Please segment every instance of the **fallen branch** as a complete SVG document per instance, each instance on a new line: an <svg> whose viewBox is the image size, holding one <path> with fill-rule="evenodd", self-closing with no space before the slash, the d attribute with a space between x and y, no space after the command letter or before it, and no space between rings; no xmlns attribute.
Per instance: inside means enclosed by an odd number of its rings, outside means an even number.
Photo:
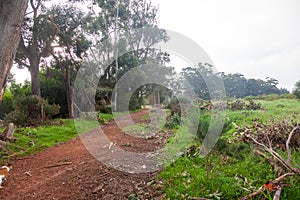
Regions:
<svg viewBox="0 0 300 200"><path fill-rule="evenodd" d="M291 139L293 135L296 130L300 129L300 128L299 124L298 126L294 127L292 131L290 133L286 142L286 146L287 154L288 154L287 163L291 164L290 163L291 157L291 149L289 148L289 144Z"/></svg>
<svg viewBox="0 0 300 200"><path fill-rule="evenodd" d="M278 163L278 162L270 157L269 157L265 154L262 152L258 150L254 150L254 153L263 157L264 159L265 157L266 162L267 160L269 164L273 166L274 170L277 175L281 174L285 171Z"/></svg>
<svg viewBox="0 0 300 200"><path fill-rule="evenodd" d="M262 147L263 147L264 150L268 152L277 160L286 168L293 172L298 174L299 176L300 174L300 170L296 168L294 168L291 164L286 161L276 152L270 147L270 148L263 144L257 141L255 138L248 136L254 143Z"/></svg>
<svg viewBox="0 0 300 200"><path fill-rule="evenodd" d="M280 186L276 191L274 196L273 199L274 200L280 200L280 197L282 189Z"/></svg>
<svg viewBox="0 0 300 200"><path fill-rule="evenodd" d="M49 168L61 166L65 165L69 165L73 163L71 162L61 162L53 165L49 165L42 168Z"/></svg>
<svg viewBox="0 0 300 200"><path fill-rule="evenodd" d="M247 200L259 194L260 194L267 189L267 188L263 186L261 187L256 191L240 199L241 200ZM282 181L285 177L293 175L296 175L293 173L287 173L277 178L273 181L272 182L273 184L277 184ZM280 190L282 190L280 186L279 188L278 186L278 190L280 187ZM279 195L280 197L280 194Z"/></svg>

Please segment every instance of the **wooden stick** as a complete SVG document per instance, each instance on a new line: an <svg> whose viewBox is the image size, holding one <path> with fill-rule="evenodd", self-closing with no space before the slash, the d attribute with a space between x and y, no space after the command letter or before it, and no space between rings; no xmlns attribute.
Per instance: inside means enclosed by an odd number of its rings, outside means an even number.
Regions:
<svg viewBox="0 0 300 200"><path fill-rule="evenodd" d="M279 188L277 189L273 198L273 200L280 200L280 197L282 189L281 187L277 187Z"/></svg>
<svg viewBox="0 0 300 200"><path fill-rule="evenodd" d="M296 130L300 129L300 126L295 126L297 127L294 127L292 131L290 133L286 142L286 148L288 156L287 160L287 164L288 162L290 165L291 155L291 149L289 148L289 144L291 139L293 135Z"/></svg>
<svg viewBox="0 0 300 200"><path fill-rule="evenodd" d="M103 189L104 185L103 183L100 183L93 191L92 193L94 194L98 192Z"/></svg>
<svg viewBox="0 0 300 200"><path fill-rule="evenodd" d="M69 165L73 163L71 162L61 162L53 165L49 165L42 168L49 168L61 166L65 165Z"/></svg>
<svg viewBox="0 0 300 200"><path fill-rule="evenodd" d="M255 192L248 195L240 199L241 200L247 200L263 192L266 188L263 186L261 187L256 191ZM284 179L285 177L290 176L295 174L293 173L287 173L277 178L273 181L272 181L274 184L278 183Z"/></svg>

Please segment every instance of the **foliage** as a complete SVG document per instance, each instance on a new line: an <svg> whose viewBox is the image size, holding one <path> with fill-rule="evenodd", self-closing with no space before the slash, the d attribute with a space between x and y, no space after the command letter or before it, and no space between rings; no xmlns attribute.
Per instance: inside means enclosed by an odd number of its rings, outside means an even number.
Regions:
<svg viewBox="0 0 300 200"><path fill-rule="evenodd" d="M298 81L295 85L295 87L293 91L293 93L299 100L300 98L300 81Z"/></svg>
<svg viewBox="0 0 300 200"><path fill-rule="evenodd" d="M28 96L24 97L20 97L16 99L13 105L14 109L15 110L5 116L4 121L7 123L12 122L16 124L17 125L25 126L30 125L37 125L52 117L54 115L58 113L59 113L59 106L54 104L50 105L47 100L37 96Z"/></svg>
<svg viewBox="0 0 300 200"><path fill-rule="evenodd" d="M2 99L2 103L0 105L0 119L4 120L5 115L13 111L13 101L14 97L12 93L11 93L7 88Z"/></svg>
<svg viewBox="0 0 300 200"><path fill-rule="evenodd" d="M213 70L212 66L208 64L204 64L200 63L197 67L188 67L183 69L182 75L188 82L193 88L195 92L199 98L206 100L210 99L210 93L215 91L213 83L218 80L223 82L227 97L238 98L243 98L247 96L254 96L263 95L276 94L280 95L289 93L286 89L277 87L279 83L278 80L271 78L266 78L265 80L257 79L246 79L243 75L239 73L231 74L226 74L223 72L215 74ZM207 85L208 81L212 87L209 92Z"/></svg>
<svg viewBox="0 0 300 200"><path fill-rule="evenodd" d="M175 113L174 114L169 116L169 120L168 118L166 124L165 122L165 127L168 128L173 129L179 126L180 126L181 122L181 118L179 114Z"/></svg>
<svg viewBox="0 0 300 200"><path fill-rule="evenodd" d="M64 117L64 118L68 116L68 110L66 93L66 89L64 81L60 71L54 69L48 68L46 69L41 71L40 75L41 79L41 93L42 97L48 100L49 104L55 104L60 106L60 110L59 115L56 115L56 117Z"/></svg>

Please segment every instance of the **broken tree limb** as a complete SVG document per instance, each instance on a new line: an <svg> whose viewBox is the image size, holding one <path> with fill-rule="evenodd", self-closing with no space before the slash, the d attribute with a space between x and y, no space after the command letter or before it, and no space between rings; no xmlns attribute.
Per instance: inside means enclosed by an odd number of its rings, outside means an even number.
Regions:
<svg viewBox="0 0 300 200"><path fill-rule="evenodd" d="M49 168L61 166L65 165L69 165L73 163L71 162L61 162L53 165L49 165L42 168Z"/></svg>
<svg viewBox="0 0 300 200"><path fill-rule="evenodd" d="M255 151L254 149L254 153L258 155L263 157L266 161L268 161L269 164L273 166L274 170L277 175L281 174L285 171L280 164L270 157L267 156L267 155L260 151L256 149Z"/></svg>
<svg viewBox="0 0 300 200"><path fill-rule="evenodd" d="M267 188L263 186L261 187L256 191L240 199L241 200L247 200L259 194L260 194L267 189ZM277 184L282 181L285 177L293 175L296 175L293 173L287 173L277 178L273 181L272 182L273 184ZM282 190L282 189L280 186L278 189Z"/></svg>
<svg viewBox="0 0 300 200"><path fill-rule="evenodd" d="M254 143L262 147L263 147L263 149L271 154L274 158L275 159L281 163L284 167L293 172L298 174L299 176L300 174L300 169L298 169L294 167L289 163L282 158L278 153L271 148L268 147L262 143L258 142L255 138L248 136Z"/></svg>
<svg viewBox="0 0 300 200"><path fill-rule="evenodd" d="M290 141L293 135L296 130L300 129L300 127L298 124L297 126L293 128L293 129L290 133L286 142L286 148L288 156L287 160L288 161L286 162L290 164L291 156L291 150L289 146Z"/></svg>
<svg viewBox="0 0 300 200"><path fill-rule="evenodd" d="M277 187L279 188L277 189L273 198L273 200L280 200L280 197L282 189L281 187Z"/></svg>

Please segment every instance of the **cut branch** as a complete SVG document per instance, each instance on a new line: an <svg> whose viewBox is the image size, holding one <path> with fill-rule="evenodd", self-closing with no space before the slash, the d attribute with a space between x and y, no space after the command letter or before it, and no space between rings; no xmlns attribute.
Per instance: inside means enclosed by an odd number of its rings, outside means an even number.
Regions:
<svg viewBox="0 0 300 200"><path fill-rule="evenodd" d="M73 163L71 162L62 162L60 163L59 163L52 165L45 166L44 168L49 168L61 166L66 165L70 165Z"/></svg>
<svg viewBox="0 0 300 200"><path fill-rule="evenodd" d="M299 124L298 126L294 127L292 131L290 133L286 142L286 148L288 156L287 161L288 164L290 164L291 156L291 150L289 146L291 139L293 135L296 130L300 129L300 128Z"/></svg>

